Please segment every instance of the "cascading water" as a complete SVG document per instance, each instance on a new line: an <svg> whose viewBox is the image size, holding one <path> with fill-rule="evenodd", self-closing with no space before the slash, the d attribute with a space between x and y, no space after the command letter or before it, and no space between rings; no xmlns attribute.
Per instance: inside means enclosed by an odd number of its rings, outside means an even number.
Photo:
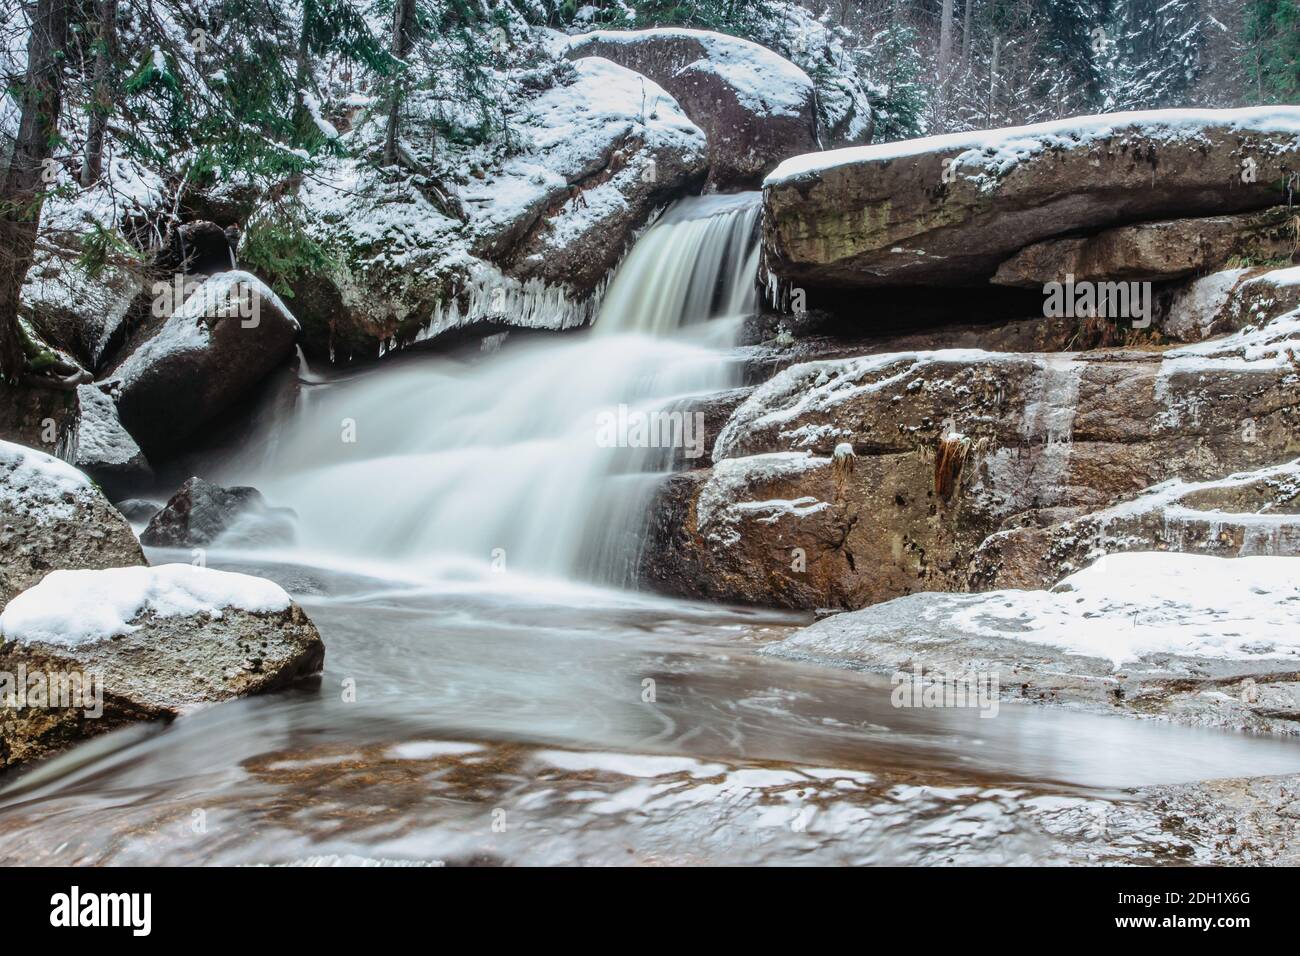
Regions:
<svg viewBox="0 0 1300 956"><path fill-rule="evenodd" d="M471 364L440 358L405 361L327 386L316 386L274 442L274 452L255 474L230 475L257 485L274 504L291 506L299 516L298 546L314 556L400 564L406 574L470 577L490 567L616 583L626 581L654 486L671 454L653 445L656 435L610 433L610 426L668 409L687 397L729 387L735 374L722 352L756 301L758 195L748 194L687 199L675 204L637 241L608 289L592 333L518 345ZM672 439L703 441L689 426Z"/></svg>

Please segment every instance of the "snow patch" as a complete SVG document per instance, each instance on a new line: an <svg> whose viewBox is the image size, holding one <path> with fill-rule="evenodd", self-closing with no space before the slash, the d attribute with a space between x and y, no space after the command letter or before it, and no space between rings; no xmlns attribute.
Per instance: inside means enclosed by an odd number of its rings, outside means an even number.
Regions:
<svg viewBox="0 0 1300 956"><path fill-rule="evenodd" d="M1151 654L1170 654L1239 660L1266 657L1300 657L1300 558L1267 556L1224 558L1163 552L1139 552L1108 556L1065 579L1051 591L998 591L963 604L955 613L941 605L923 612L923 618L937 622L942 618L963 629L992 638L1009 638L1058 647L1070 653L1108 659L1117 667Z"/></svg>
<svg viewBox="0 0 1300 956"><path fill-rule="evenodd" d="M11 600L0 615L0 637L21 642L39 642L70 648L97 643L140 629L134 622L147 613L162 618L204 615L219 619L226 608L255 613L281 612L290 606L290 597L278 584L257 577L182 564L171 564L154 567L132 567L97 570L54 570L39 583Z"/></svg>

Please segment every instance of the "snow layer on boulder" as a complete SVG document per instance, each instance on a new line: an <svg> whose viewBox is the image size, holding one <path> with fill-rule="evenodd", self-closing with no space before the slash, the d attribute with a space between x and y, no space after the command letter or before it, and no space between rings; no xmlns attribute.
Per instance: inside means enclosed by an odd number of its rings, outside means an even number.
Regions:
<svg viewBox="0 0 1300 956"><path fill-rule="evenodd" d="M737 98L748 111L760 116L800 116L813 91L813 83L807 73L775 52L749 40L713 32L681 28L657 28L637 31L595 31L573 37L571 43L576 46L592 42L631 44L653 38L694 40L706 50L707 56L689 65L686 69L715 72L736 92Z"/></svg>
<svg viewBox="0 0 1300 956"><path fill-rule="evenodd" d="M154 567L132 567L97 570L53 571L38 584L12 599L0 615L0 638L25 642L39 642L66 647L95 643L139 630L132 622L148 612L158 617L205 615L219 619L226 608L256 613L281 612L290 606L289 596L278 584L253 576L181 564Z"/></svg>
<svg viewBox="0 0 1300 956"><path fill-rule="evenodd" d="M286 317L296 330L300 326L276 292L251 273L233 270L214 275L202 282L168 318L160 330L131 354L114 373L128 388L143 373L168 356L180 353L205 351L211 341L212 333L207 319L224 318L234 321L252 321L239 316L241 297L250 296L253 304L259 308L264 304Z"/></svg>
<svg viewBox="0 0 1300 956"><path fill-rule="evenodd" d="M1117 670L1143 659L1165 655L1231 661L1300 659L1300 557L1265 556L1226 558L1166 552L1136 552L1109 556L1068 577L1051 590L1006 590L975 594L915 594L820 622L776 646L775 653L851 660L880 640L901 641L899 611L907 622L908 640L919 648L931 641L1007 641L1048 646L1076 655L1107 661ZM859 662L870 667L872 661L864 657Z"/></svg>
<svg viewBox="0 0 1300 956"><path fill-rule="evenodd" d="M69 517L75 509L73 502L78 499L88 500L98 496L88 477L66 462L40 451L0 439L0 513L32 513L43 509Z"/></svg>
<svg viewBox="0 0 1300 956"><path fill-rule="evenodd" d="M535 212L556 192L584 177L614 143L642 127L650 150L662 148L703 157L706 148L705 135L682 111L673 97L651 80L601 57L586 57L575 61L576 82L554 85L529 104L530 124L521 131L530 144L521 153L509 159L499 171L458 191L476 232L496 232ZM581 234L587 226L604 218L610 204L626 205L622 194L611 181L583 192L583 205L567 204L555 224L568 236Z"/></svg>
<svg viewBox="0 0 1300 956"><path fill-rule="evenodd" d="M120 422L115 403L96 384L79 385L77 392L80 411L77 429L76 463L81 467L128 467L139 463L142 458L141 449Z"/></svg>
<svg viewBox="0 0 1300 956"><path fill-rule="evenodd" d="M961 150L950 167L962 175L988 176L995 182L1024 160L1051 150L1071 148L1113 136L1135 127L1143 127L1142 134L1154 140L1185 141L1195 138L1203 126L1226 126L1246 132L1295 134L1300 144L1300 106L1268 106L1231 110L1195 110L1175 109L1124 112L1075 118L997 130L956 133L800 155L786 160L763 181L766 187L820 174L832 168L859 163L887 161L916 155Z"/></svg>

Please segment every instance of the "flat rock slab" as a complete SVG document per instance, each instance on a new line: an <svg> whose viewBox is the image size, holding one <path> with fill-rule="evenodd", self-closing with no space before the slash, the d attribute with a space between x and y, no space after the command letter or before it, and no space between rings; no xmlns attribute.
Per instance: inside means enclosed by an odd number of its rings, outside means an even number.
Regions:
<svg viewBox="0 0 1300 956"><path fill-rule="evenodd" d="M900 685L913 680L954 686L983 679L1001 699L1064 704L1133 716L1157 716L1190 725L1232 727L1293 735L1300 733L1300 632L1294 625L1300 604L1300 558L1218 558L1174 554L1140 553L1114 556L1068 578L1052 591L1003 591L980 594L914 594L859 611L832 616L763 651L777 656L895 675Z"/></svg>
<svg viewBox="0 0 1300 956"><path fill-rule="evenodd" d="M1026 247L999 266L991 281L995 284L1030 287L1065 281L1068 275L1076 281L1166 281L1219 268L1235 258L1245 261L1289 260L1296 243L1294 220L1298 212L1281 205L1262 212L1241 215L1175 219L1121 226L1089 236L1050 240Z"/></svg>
<svg viewBox="0 0 1300 956"><path fill-rule="evenodd" d="M923 284L982 285L1015 252L1046 239L1146 220L1241 213L1286 202L1286 179L1300 168L1300 107L1270 107L1238 110L1169 110L1087 117L1017 128L958 134L812 154L787 160L765 180L764 246L768 268L784 282L843 288Z"/></svg>

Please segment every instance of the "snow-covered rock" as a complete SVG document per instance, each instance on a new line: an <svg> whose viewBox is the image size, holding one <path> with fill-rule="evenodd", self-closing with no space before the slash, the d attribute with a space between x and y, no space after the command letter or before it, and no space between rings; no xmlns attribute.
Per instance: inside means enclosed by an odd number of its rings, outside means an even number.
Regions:
<svg viewBox="0 0 1300 956"><path fill-rule="evenodd" d="M71 698L34 700L30 693L0 719L0 768L42 757L129 722L172 718L198 706L278 689L320 670L325 650L315 626L279 586L261 578L175 563L158 567L133 567L55 572L8 603L0 617L0 673L26 675L28 686L77 686Z"/></svg>
<svg viewBox="0 0 1300 956"><path fill-rule="evenodd" d="M662 28L634 31L598 31L573 37L570 44L570 57L601 56L641 73L668 91L707 136L709 145L709 187L720 190L753 189L784 158L818 149L814 83L804 71L775 52L748 40L702 30Z"/></svg>
<svg viewBox="0 0 1300 956"><path fill-rule="evenodd" d="M78 414L76 429L76 451L72 461L77 467L95 476L101 484L111 486L120 482L128 483L151 477L152 471L146 458L133 438L121 424L114 399L98 385L88 384L77 387Z"/></svg>
<svg viewBox="0 0 1300 956"><path fill-rule="evenodd" d="M942 283L976 286L988 280L1004 260L1024 247L1056 236L1102 229L1134 221L1247 212L1284 202L1286 176L1300 166L1300 106L1228 110L1169 110L1084 117L1018 128L955 134L810 154L785 161L765 181L765 245L767 264L777 278L796 284L848 287Z"/></svg>
<svg viewBox="0 0 1300 956"><path fill-rule="evenodd" d="M1018 525L1045 527L1102 509L1175 477L1198 482L1295 458L1300 407L1300 372L1290 354L1300 342L1300 316L1285 315L1262 327L1164 352L1136 351L1054 354L997 353L968 349L876 354L790 366L753 390L722 429L714 445L712 469L672 478L664 487L642 561L646 583L689 596L803 607L859 607L919 590L961 591L986 585L987 570L970 562L988 536ZM847 443L853 450L852 468L834 468L832 456Z"/></svg>
<svg viewBox="0 0 1300 956"><path fill-rule="evenodd" d="M1137 551L1167 551L1233 557L1262 556L1300 556L1300 460L1198 482L1173 478L1133 498L1101 510L1044 527L1029 525L1005 529L986 538L970 562L970 581L974 588L1044 588L1105 555ZM1249 419L1240 426L1248 435L1255 425Z"/></svg>
<svg viewBox="0 0 1300 956"><path fill-rule="evenodd" d="M21 445L0 441L0 608L15 595L40 581L49 572L57 568L90 569L144 564L144 557L129 524L112 506L86 475L60 459Z"/></svg>
<svg viewBox="0 0 1300 956"><path fill-rule="evenodd" d="M920 593L822 620L765 651L779 656L855 668L942 683L982 674L1003 698L1065 703L1138 715L1158 714L1180 722L1242 726L1295 734L1294 721L1270 720L1273 705L1255 695L1256 685L1300 666L1300 630L1295 625L1300 599L1300 557L1219 558L1193 555L1146 552L1111 556L1065 579L1053 590L999 591L975 595Z"/></svg>
<svg viewBox="0 0 1300 956"><path fill-rule="evenodd" d="M147 454L173 449L200 426L213 420L242 398L292 353L299 326L291 312L275 293L259 279L247 272L229 271L209 277L160 323L154 332L115 368L111 377L119 394L118 411L122 422Z"/></svg>
<svg viewBox="0 0 1300 956"><path fill-rule="evenodd" d="M608 273L654 208L699 179L705 164L705 136L670 93L656 83L604 58L587 56L574 61L572 75L561 72L558 81L528 103L525 148L459 191L474 239L474 252L500 265L507 274L523 282L533 280L583 291L593 289Z"/></svg>
<svg viewBox="0 0 1300 956"><path fill-rule="evenodd" d="M333 254L331 266L293 283L295 311L304 324L304 348L309 354L341 360L384 353L387 349L475 325L562 329L582 325L592 317L602 285L637 233L660 207L702 183L707 165L706 139L669 94L650 80L609 61L591 57L537 71L509 108L512 139L506 153L477 160L462 184L444 183L465 219L447 213L448 204L415 186L410 175L393 184L364 163L350 160L335 162L303 185L298 196L306 210L307 230Z"/></svg>
<svg viewBox="0 0 1300 956"><path fill-rule="evenodd" d="M88 275L78 263L85 239L98 229L130 231L129 227L159 213L165 199L161 176L120 155L107 160L102 180L87 189L79 186L61 166L56 186L43 206L37 250L21 291L20 309L45 341L73 355L85 368L96 369L109 351L113 337L136 296L142 291L141 279L130 270L111 263L97 275Z"/></svg>
<svg viewBox="0 0 1300 956"><path fill-rule="evenodd" d="M1161 327L1166 334L1185 342L1196 342L1221 334L1243 330L1246 326L1263 326L1285 313L1300 307L1300 268L1288 268L1261 272L1244 268L1219 271L1191 281L1174 295Z"/></svg>

